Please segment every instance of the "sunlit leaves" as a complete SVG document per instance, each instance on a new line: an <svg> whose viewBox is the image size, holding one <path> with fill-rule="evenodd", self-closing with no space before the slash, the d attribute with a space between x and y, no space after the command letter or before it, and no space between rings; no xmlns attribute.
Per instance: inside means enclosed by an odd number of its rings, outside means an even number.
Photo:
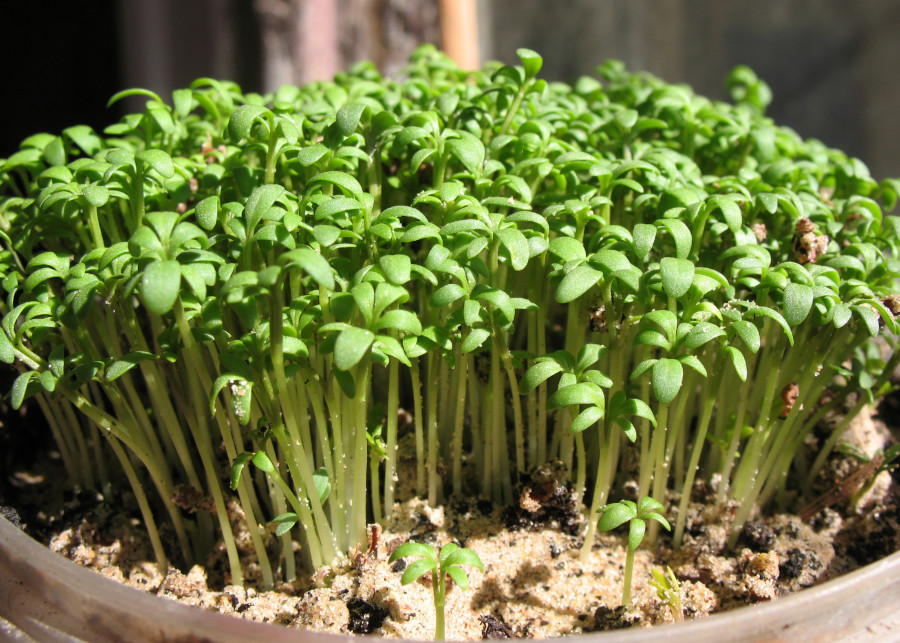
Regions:
<svg viewBox="0 0 900 643"><path fill-rule="evenodd" d="M783 308L785 320L792 327L800 324L808 315L812 306L814 294L812 287L795 283L789 283L784 290L784 301Z"/></svg>
<svg viewBox="0 0 900 643"><path fill-rule="evenodd" d="M524 48L520 48L515 52L522 62L526 79L531 79L537 76L541 69L543 62L543 60L541 56L532 50Z"/></svg>
<svg viewBox="0 0 900 643"><path fill-rule="evenodd" d="M562 387L551 396L547 403L548 410L552 410L566 406L584 404L594 405L602 407L605 403L605 399L599 386L588 382L577 383Z"/></svg>
<svg viewBox="0 0 900 643"><path fill-rule="evenodd" d="M279 258L279 263L287 268L299 267L307 274L311 276L318 285L330 291L335 289L334 272L327 260L319 254L307 247L300 247L285 253Z"/></svg>
<svg viewBox="0 0 900 643"><path fill-rule="evenodd" d="M373 332L347 325L338 336L334 349L335 365L340 369L346 371L354 367L362 358L368 350L375 338Z"/></svg>
<svg viewBox="0 0 900 643"><path fill-rule="evenodd" d="M654 393L658 401L662 404L667 404L673 401L680 389L683 381L683 368L680 361L673 359L665 358L658 361L653 365L652 372L652 382Z"/></svg>
<svg viewBox="0 0 900 643"><path fill-rule="evenodd" d="M248 137L250 134L252 126L269 112L265 107L260 105L249 104L243 105L235 110L228 122L228 133L232 140L236 142Z"/></svg>
<svg viewBox="0 0 900 643"><path fill-rule="evenodd" d="M149 310L154 313L161 315L170 311L179 295L181 276L181 269L177 261L170 260L152 262L145 269L141 281L143 298Z"/></svg>
<svg viewBox="0 0 900 643"><path fill-rule="evenodd" d="M603 276L603 272L594 268L586 263L577 266L565 275L556 291L556 301L560 303L568 303L580 297L593 287Z"/></svg>
<svg viewBox="0 0 900 643"><path fill-rule="evenodd" d="M170 156L162 150L156 149L146 149L135 154L135 159L142 162L147 168L151 169L164 178L169 178L173 176L175 172L175 166Z"/></svg>
<svg viewBox="0 0 900 643"><path fill-rule="evenodd" d="M694 265L689 261L685 259L678 259L669 257L665 257L660 260L660 270L664 292L671 297L678 298L686 294L692 283L694 275Z"/></svg>
<svg viewBox="0 0 900 643"><path fill-rule="evenodd" d="M471 566L483 572L484 566L478 555L472 550L460 547L454 543L449 543L438 549L417 542L407 542L396 548L389 559L390 563L405 557L416 557L416 559L406 566L401 577L401 584L406 585L417 580L429 572L433 573L432 586L436 615L436 625L435 640L443 640L444 636L445 575L449 575L463 591L468 588L468 577L462 566Z"/></svg>
<svg viewBox="0 0 900 643"><path fill-rule="evenodd" d="M538 79L543 61L537 53L521 48L511 63L463 73L433 48L418 50L401 80L383 79L370 64L342 73L339 80L246 95L233 83L203 78L171 95L171 105L149 90L126 90L112 98L138 97L145 105L100 133L84 126L29 137L0 166L4 311L0 360L22 370L11 391L14 406L39 393L94 403L110 414L137 400L153 413L134 412L118 420L139 436L146 426L174 426L189 443L201 419L207 407L248 428L232 474L251 462L268 476L284 476L307 504L348 501L333 495L348 486L325 453L327 438L353 445L356 429L384 388L383 369L397 368L397 399L409 400L417 386L443 441L458 419L465 450L482 443L486 430L519 429L523 446L497 435L500 453L471 461L486 469L520 448L534 466L540 453L589 470L640 441L643 457L684 463L696 443L699 467L745 452L737 441L748 426L763 458L776 435L765 420L787 378L812 382L802 394L871 395L885 360L857 360L845 370L843 348L897 330L898 223L886 214L897 202L897 181L875 181L862 162L776 126L761 114L770 97L767 86L744 67L728 77L735 107L610 62L572 87ZM292 506L268 521L281 536L306 519ZM798 432L818 404L809 396L783 426ZM791 434L783 441L806 449L804 436ZM303 456L292 435L301 424ZM725 445L708 458L705 444ZM181 440L159 440L180 452Z"/></svg>
<svg viewBox="0 0 900 643"><path fill-rule="evenodd" d="M628 546L629 550L634 551L638 548L643 540L646 529L646 522L653 519L663 525L666 529L670 529L669 523L659 512L663 509L663 505L651 497L644 497L637 503L626 500L604 506L597 527L602 531L609 531L629 522L629 531Z"/></svg>

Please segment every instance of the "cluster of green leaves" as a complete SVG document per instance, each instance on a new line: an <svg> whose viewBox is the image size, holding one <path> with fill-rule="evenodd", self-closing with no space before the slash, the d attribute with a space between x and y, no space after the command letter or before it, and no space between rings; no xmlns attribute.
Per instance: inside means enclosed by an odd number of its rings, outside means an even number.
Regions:
<svg viewBox="0 0 900 643"><path fill-rule="evenodd" d="M680 583L671 568L672 567L666 566L666 574L655 568L651 569L652 580L648 583L656 589L658 598L668 605L675 621L680 622L684 620L684 613L682 603Z"/></svg>
<svg viewBox="0 0 900 643"><path fill-rule="evenodd" d="M406 585L416 581L427 573L432 573L432 592L435 609L435 629L434 640L442 642L445 638L445 624L446 576L450 577L462 590L468 589L468 576L461 566L472 566L483 572L484 566L478 555L474 551L460 547L454 543L449 543L437 550L430 546L415 542L407 542L397 548L388 559L391 563L405 557L415 556L418 558L406 567L401 578L401 584Z"/></svg>
<svg viewBox="0 0 900 643"><path fill-rule="evenodd" d="M862 162L777 126L763 114L769 91L748 69L738 68L728 80L736 104L718 103L611 61L572 85L540 81L541 57L521 49L519 66L492 64L475 73L462 72L432 47L416 51L403 79L384 79L367 63L326 82L283 88L267 96L243 92L234 84L205 78L173 93L171 103L144 89L121 93L147 97L146 108L99 133L82 126L30 137L0 165L1 359L22 371L11 392L14 407L33 396L48 418L74 482L91 487L116 479L108 461L113 453L137 496L161 562L166 557L155 523L164 516L173 524L185 560L201 559L220 528L236 583L242 578L226 505L235 491L250 525L275 521L286 577L296 574L290 528L297 524L307 564L319 566L364 541L367 520L385 517L394 507L400 407L412 410L417 490L433 504L466 487L500 503L511 503L521 473L550 459L561 459L595 514L621 480L618 463L634 448L640 460L640 495L661 498L667 488L689 492L697 472L721 474L721 497L742 501L737 530L755 502L787 501L786 479L794 463L814 462L805 475L813 476L838 436L812 454L808 435L827 409L864 390L878 395L892 366L866 356L872 337L896 332L897 220L884 214L897 202L897 181L874 181ZM181 484L212 498L216 514L187 515L170 498ZM266 583L273 583L270 532L250 530ZM232 467L231 489L220 478L222 458ZM675 540L684 532L684 506L677 513ZM790 405L780 399L792 384L798 390Z"/></svg>
<svg viewBox="0 0 900 643"><path fill-rule="evenodd" d="M670 524L660 512L664 508L661 503L650 497L643 497L636 503L628 500L624 500L601 507L599 520L597 524L600 531L610 531L628 522L629 530L623 581L623 592L622 605L628 608L631 600L632 578L635 553L644 539L646 533L648 520L652 524L660 524L670 531Z"/></svg>

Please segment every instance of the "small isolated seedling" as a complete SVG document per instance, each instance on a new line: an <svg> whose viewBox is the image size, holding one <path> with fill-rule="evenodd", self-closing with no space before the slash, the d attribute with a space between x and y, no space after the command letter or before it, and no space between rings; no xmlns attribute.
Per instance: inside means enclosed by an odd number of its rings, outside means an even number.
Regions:
<svg viewBox="0 0 900 643"><path fill-rule="evenodd" d="M651 497L644 497L637 504L631 501L623 500L606 506L600 509L602 513L597 527L602 531L609 531L629 522L629 534L626 561L622 605L627 608L630 604L631 592L631 582L635 552L643 540L646 529L647 520L655 520L664 526L667 530L671 530L669 523L659 512L664 506Z"/></svg>
<svg viewBox="0 0 900 643"><path fill-rule="evenodd" d="M435 610L435 632L434 639L440 641L444 640L444 612L446 587L444 578L448 574L463 591L468 588L468 577L461 565L470 565L484 571L483 563L474 551L450 543L442 547L439 554L433 547L419 543L409 542L398 547L390 557L389 563L408 556L416 556L421 557L407 566L401 578L401 584L407 585L415 581L428 572L432 572L432 586Z"/></svg>
<svg viewBox="0 0 900 643"><path fill-rule="evenodd" d="M656 569L652 569L651 573L654 579L648 583L656 589L658 597L668 605L676 622L680 622L684 620L683 608L681 598L681 592L680 585L671 568L667 566L667 575Z"/></svg>

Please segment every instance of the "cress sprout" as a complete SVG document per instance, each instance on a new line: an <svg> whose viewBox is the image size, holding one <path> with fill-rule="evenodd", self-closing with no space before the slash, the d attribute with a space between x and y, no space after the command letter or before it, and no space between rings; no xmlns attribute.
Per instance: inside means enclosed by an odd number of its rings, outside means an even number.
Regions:
<svg viewBox="0 0 900 643"><path fill-rule="evenodd" d="M389 558L389 562L394 562L404 557L415 556L419 558L406 567L401 578L401 584L406 585L419 579L430 571L432 575L432 590L435 609L435 629L434 640L443 641L445 637L445 620L446 576L448 576L463 590L468 589L468 576L461 566L472 566L483 572L485 568L479 557L474 551L460 547L454 543L448 543L438 550L422 543L408 542L397 548Z"/></svg>
<svg viewBox="0 0 900 643"><path fill-rule="evenodd" d="M146 108L99 132L84 126L30 136L0 164L0 358L20 372L9 395L15 409L30 397L45 414L72 482L88 489L127 484L134 494L160 565L201 561L222 538L233 584L243 580L228 506L240 504L265 585L299 574L293 539L300 540L300 569L322 566L365 542L367 522L389 518L395 507L404 433L415 446L415 492L435 506L452 494L475 493L501 506L514 503L522 474L548 461L561 460L591 517L625 484L622 462L638 461L638 497L680 494L672 539L680 546L694 481L718 477L718 502L737 501L733 541L755 506L788 506L792 477L808 489L862 403L881 395L900 358L873 351L876 336L896 346L898 298L897 180L875 180L862 162L775 124L765 113L769 88L744 67L727 79L734 103L715 101L611 61L571 85L540 80L541 56L520 49L520 65L490 64L466 73L428 46L418 50L400 79L386 79L368 62L323 81L261 95L206 77L164 98L142 89L118 93L146 97ZM189 513L172 501L183 487L205 496L215 511ZM830 412L849 406L851 411L820 439L813 430ZM159 524L170 524L174 545L165 546ZM592 523L582 551L589 552L597 528Z"/></svg>
<svg viewBox="0 0 900 643"><path fill-rule="evenodd" d="M604 506L600 510L601 514L598 523L598 530L603 531L609 531L618 527L623 524L628 523L629 531L624 572L622 605L627 609L630 605L631 599L633 569L635 552L643 541L646 532L648 520L662 525L668 530L672 529L667 520L658 512L663 509L663 505L651 497L642 497L638 503L626 500Z"/></svg>

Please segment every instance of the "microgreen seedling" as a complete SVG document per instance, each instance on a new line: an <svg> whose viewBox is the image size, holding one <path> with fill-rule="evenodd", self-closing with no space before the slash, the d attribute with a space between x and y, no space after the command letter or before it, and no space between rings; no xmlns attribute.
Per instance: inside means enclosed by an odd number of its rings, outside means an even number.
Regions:
<svg viewBox="0 0 900 643"><path fill-rule="evenodd" d="M653 580L649 581L650 585L656 588L658 597L668 605L675 621L680 622L684 620L684 616L681 597L681 590L680 585L671 568L667 565L666 574L657 569L651 569Z"/></svg>
<svg viewBox="0 0 900 643"><path fill-rule="evenodd" d="M435 611L435 629L434 640L443 641L445 634L445 615L446 579L447 574L463 590L468 589L468 576L461 566L472 566L483 572L484 566L477 554L471 550L449 543L441 548L439 553L432 547L419 543L409 542L398 547L390 557L389 563L408 556L420 557L405 568L400 582L405 586L417 580L428 572L432 572L432 588Z"/></svg>
<svg viewBox="0 0 900 643"><path fill-rule="evenodd" d="M9 395L13 408L33 399L47 418L71 480L86 489L128 484L136 499L161 569L207 559L212 543L223 542L233 583L241 583L240 554L227 507L237 501L251 526L275 523L276 544L255 528L249 534L266 587L329 563L366 544L367 525L392 516L404 445L412 445L416 493L433 506L467 492L509 507L530 470L561 461L578 502L591 498L591 517L626 480L623 464L637 462L638 497L680 495L672 545L681 546L695 482L719 478L716 502L739 505L729 538L732 546L754 507L787 507L797 487L807 496L845 429L863 407L888 392L900 351L886 358L880 347L895 347L900 311L900 218L888 215L897 205L900 180L873 178L862 162L777 125L765 114L770 88L744 66L729 75L730 105L610 61L571 84L543 81L541 55L521 48L512 64L489 63L481 71L461 71L433 46L423 46L398 79L386 78L366 62L325 81L258 94L206 77L165 97L141 88L117 93L146 101L143 109L98 132L83 125L30 136L0 164L0 358L19 372ZM187 487L211 499L216 511L189 516L172 501L174 489ZM848 414L822 432L824 418L855 400ZM591 523L581 553L589 556L598 523ZM232 465L232 488L219 475L223 458ZM174 549L159 534L162 523L174 533Z"/></svg>
<svg viewBox="0 0 900 643"><path fill-rule="evenodd" d="M663 508L662 504L650 497L644 497L637 503L625 500L602 507L598 525L599 531L610 531L627 522L629 526L628 545L627 543L622 605L628 608L631 600L631 589L634 560L635 553L644 538L648 520L653 520L664 526L667 530L671 529L669 523L659 512Z"/></svg>

